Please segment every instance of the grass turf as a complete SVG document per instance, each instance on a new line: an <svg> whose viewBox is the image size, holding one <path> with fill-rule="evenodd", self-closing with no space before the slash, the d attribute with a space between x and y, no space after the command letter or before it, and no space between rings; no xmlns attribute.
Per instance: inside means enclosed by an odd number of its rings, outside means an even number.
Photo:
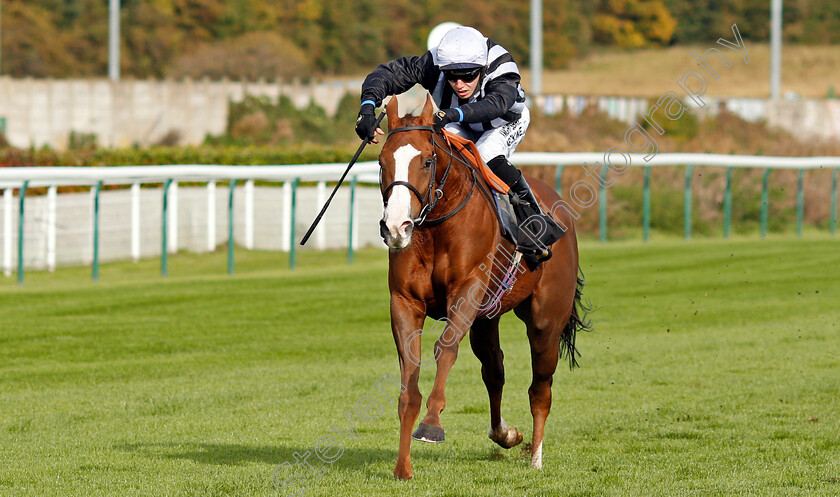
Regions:
<svg viewBox="0 0 840 497"><path fill-rule="evenodd" d="M581 263L588 279L584 294L598 309L591 315L596 331L578 336L582 367L570 373L562 362L555 376L553 409L547 424L543 471L531 470L520 447L505 451L486 439L489 411L478 364L465 340L448 384L445 444L413 443L414 480L402 483L392 478L398 440L396 408L385 404L380 418L367 423L353 414L356 401L374 392L372 386L385 373L399 375L389 324L385 252L374 250L358 252L353 266L345 265L343 253L299 253L297 270L287 270L288 259L276 253L238 251L236 276L225 275L225 254L179 255L170 259L169 277L161 280L156 260L104 265L99 283L89 282L89 268L60 269L54 274L30 272L22 289L11 278L0 280L0 495L249 495L509 495L638 496L713 495L837 495L840 491L840 330L838 241L814 236L805 239L660 241L646 245L637 242L583 243ZM504 418L530 438L528 345L522 324L511 315L501 321L507 378L503 408ZM315 445L323 435L333 435L344 452L316 478L299 466L280 470L276 481L290 481L283 490L271 486L275 468L307 452L316 470ZM424 369L420 389L427 396L434 371ZM349 412L359 433L353 434L344 413Z"/></svg>

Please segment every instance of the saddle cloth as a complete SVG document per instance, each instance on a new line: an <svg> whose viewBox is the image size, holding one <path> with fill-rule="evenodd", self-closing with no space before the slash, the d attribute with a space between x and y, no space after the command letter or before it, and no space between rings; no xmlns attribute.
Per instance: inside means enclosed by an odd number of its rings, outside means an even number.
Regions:
<svg viewBox="0 0 840 497"><path fill-rule="evenodd" d="M499 178L493 172L483 161L474 142L468 139L445 130L442 131L448 143L460 152L464 158L478 169L489 186L497 192L507 194L511 188Z"/></svg>

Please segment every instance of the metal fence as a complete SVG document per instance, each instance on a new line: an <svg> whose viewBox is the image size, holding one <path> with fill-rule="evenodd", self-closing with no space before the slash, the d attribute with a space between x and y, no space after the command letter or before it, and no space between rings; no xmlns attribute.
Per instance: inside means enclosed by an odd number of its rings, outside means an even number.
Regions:
<svg viewBox="0 0 840 497"><path fill-rule="evenodd" d="M830 197L830 230L832 235L836 233L837 217L837 185L840 157L784 157L740 156L720 154L696 154L690 153L658 154L649 163L644 161L644 156L633 154L623 156L626 161L618 166L606 163L604 154L594 153L521 153L514 158L517 165L556 165L555 189L563 194L562 181L563 167L569 165L590 165L600 173L598 201L599 205L599 228L601 241L605 243L607 236L607 197L604 193L607 188L607 174L610 167L644 167L643 202L643 240L649 241L651 211L650 172L652 167L686 166L684 194L684 235L687 240L691 237L692 219L692 179L694 167L726 167L726 182L724 196L724 236L728 238L730 234L732 210L732 172L734 168L745 168L764 169L762 185L760 224L760 234L763 239L767 232L769 198L768 189L770 172L775 169L789 169L798 170L797 194L797 234L801 237L804 214L803 178L806 170L833 170ZM573 184L570 191L575 189Z"/></svg>
<svg viewBox="0 0 840 497"><path fill-rule="evenodd" d="M143 184L161 184L161 275L167 275L167 252L178 249L177 228L172 226L178 219L171 214L178 209L171 206L173 186L179 183L206 183L208 249L213 250L216 242L216 189L218 183L227 183L227 227L228 273L234 273L234 194L238 184L244 183L245 224L245 248L253 248L253 194L255 181L283 184L285 205L283 228L284 248L290 252L290 268L296 265L295 221L299 217L297 191L301 183L315 183L322 193L327 182L335 182L344 170L343 163L275 166L226 166L204 165L99 167L46 167L0 168L0 189L4 190L3 199L3 267L7 277L13 272L12 257L16 250L18 282L24 282L24 251L25 201L28 188L47 187L47 214L45 223L47 252L52 257L50 267L55 267L55 199L58 186L89 186L91 190L92 215L92 276L95 281L99 276L100 212L100 195L104 185L131 185L131 253L134 260L140 257L140 189ZM562 207L572 212L599 203L601 241L607 240L607 207L608 171L619 172L629 167L642 167L644 171L643 198L643 240L648 241L650 230L650 172L652 167L685 166L684 238L691 238L692 173L695 166L727 167L724 200L724 237L730 234L732 206L731 174L734 168L764 168L760 236L765 237L767 229L769 176L772 169L795 169L799 171L797 197L797 232L801 237L804 211L803 177L807 169L832 169L830 231L835 235L837 220L837 183L840 157L815 157L797 158L700 154L659 154L647 163L642 155L587 153L516 153L511 160L521 166L556 166L555 187L563 198ZM349 183L350 199L348 213L348 260L352 263L358 222L356 191L359 184L378 184L378 164L373 161L355 164ZM582 165L595 174L596 184L582 180L575 182L564 192L562 178L564 166ZM17 248L12 248L14 191L18 190L17 207ZM575 204L577 187L588 188L589 198ZM622 159L616 164L607 161L618 157ZM319 200L326 197L319 193Z"/></svg>
<svg viewBox="0 0 840 497"><path fill-rule="evenodd" d="M140 206L141 184L161 184L161 274L167 275L168 252L178 250L176 218L172 204L172 192L178 183L206 183L208 249L213 250L216 242L216 192L218 183L227 183L228 241L233 240L234 218L234 193L238 184L244 183L245 211L245 247L252 247L254 219L253 199L255 182L282 183L286 201L284 231L289 243L284 246L290 253L291 267L295 265L295 220L298 215L296 196L299 185L304 182L316 183L321 190L327 181L336 181L347 165L337 164L312 164L288 166L225 166L203 165L102 167L37 167L0 169L0 189L4 189L3 250L3 271L9 276L12 271L12 255L16 250L18 282L22 283L24 278L24 228L26 224L25 200L28 188L47 187L47 217L44 227L47 233L48 267L54 268L56 248L56 199L58 186L87 186L91 187L92 219L92 274L94 281L98 278L100 259L100 198L103 185L131 185L131 253L134 260L140 257ZM349 211L348 258L352 261L357 220L355 191L358 184L367 183L378 184L378 163L366 162L355 165L348 187L352 193ZM12 247L13 236L13 203L17 203L17 248ZM234 243L228 243L228 272L234 272ZM14 189L19 192L14 200Z"/></svg>

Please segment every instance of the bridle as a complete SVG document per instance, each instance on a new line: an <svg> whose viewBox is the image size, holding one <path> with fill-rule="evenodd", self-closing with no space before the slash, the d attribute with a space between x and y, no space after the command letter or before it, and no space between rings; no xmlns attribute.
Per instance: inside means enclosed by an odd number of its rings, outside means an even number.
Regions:
<svg viewBox="0 0 840 497"><path fill-rule="evenodd" d="M435 129L431 126L407 126L389 131L388 137L394 133L410 131L430 131L430 140L433 146L429 184L424 195L413 185L406 181L393 181L382 191L383 203L387 208L388 193L396 186L406 186L418 199L422 207L418 217L412 221L415 227L425 224L427 226L433 226L439 224L452 217L463 208L470 199L477 183L476 170L463 158L455 157L450 143L448 150L439 145L435 138ZM426 219L428 215L435 207L444 194L443 190L453 163L456 160L464 164L470 169L472 180L470 191L460 205L445 215L434 219ZM449 155L450 159L439 184L435 187L437 157L436 148Z"/></svg>

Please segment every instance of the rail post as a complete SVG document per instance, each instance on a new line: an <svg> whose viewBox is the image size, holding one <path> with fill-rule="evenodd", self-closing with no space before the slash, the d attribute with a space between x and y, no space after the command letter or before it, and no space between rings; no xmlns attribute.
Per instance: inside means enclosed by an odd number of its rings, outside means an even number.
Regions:
<svg viewBox="0 0 840 497"><path fill-rule="evenodd" d="M766 238L768 219L768 207L769 203L768 186L771 169L767 168L763 176L762 185L761 207L760 222L760 236L762 239Z"/></svg>
<svg viewBox="0 0 840 497"><path fill-rule="evenodd" d="M162 229L161 262L161 273L162 277L166 277L168 273L167 235L168 194L169 188L172 182L172 179L168 179L164 182L162 196Z"/></svg>
<svg viewBox="0 0 840 497"><path fill-rule="evenodd" d="M728 167L726 173L726 181L724 201L724 237L729 239L730 235L731 226L732 204L731 187L732 167Z"/></svg>
<svg viewBox="0 0 840 497"><path fill-rule="evenodd" d="M555 190L562 198L562 178L564 166L562 165L557 165L555 171Z"/></svg>
<svg viewBox="0 0 840 497"><path fill-rule="evenodd" d="M233 178L230 183L229 188L228 211L228 262L227 266L228 274L234 274L234 252L235 248L234 231L234 193L238 180Z"/></svg>
<svg viewBox="0 0 840 497"><path fill-rule="evenodd" d="M100 219L99 212L101 187L103 183L100 179L95 186L94 195L94 216L93 239L93 253L92 276L92 280L95 282L99 280L99 237Z"/></svg>
<svg viewBox="0 0 840 497"><path fill-rule="evenodd" d="M836 231L837 219L837 195L838 173L839 169L834 169L832 177L831 204L830 234L835 235Z"/></svg>
<svg viewBox="0 0 840 497"><path fill-rule="evenodd" d="M296 265L296 252L295 233L296 211L297 189L300 181L299 177L292 182L291 191L291 202L290 225L290 269L295 269Z"/></svg>
<svg viewBox="0 0 840 497"><path fill-rule="evenodd" d="M650 207L650 176L651 166L645 166L644 175L643 198L643 238L644 242L650 241L649 240L651 216Z"/></svg>
<svg viewBox="0 0 840 497"><path fill-rule="evenodd" d="M30 180L25 180L22 185L19 192L19 211L18 234L18 284L23 286L24 280L24 211L26 191Z"/></svg>
<svg viewBox="0 0 840 497"><path fill-rule="evenodd" d="M803 224L804 214L804 194L803 187L804 169L799 169L798 177L797 190L797 236L802 237Z"/></svg>
<svg viewBox="0 0 840 497"><path fill-rule="evenodd" d="M607 197L606 182L608 166L606 162L602 168L601 174L600 191L600 241L604 244L607 240Z"/></svg>
<svg viewBox="0 0 840 497"><path fill-rule="evenodd" d="M689 164L686 169L684 201L684 236L687 241L691 238L692 220L691 222L692 214L692 185L693 165Z"/></svg>
<svg viewBox="0 0 840 497"><path fill-rule="evenodd" d="M356 200L357 176L353 176L350 185L350 198L348 227L348 264L352 264L354 261L354 231L356 228L354 225L354 221L356 205Z"/></svg>

